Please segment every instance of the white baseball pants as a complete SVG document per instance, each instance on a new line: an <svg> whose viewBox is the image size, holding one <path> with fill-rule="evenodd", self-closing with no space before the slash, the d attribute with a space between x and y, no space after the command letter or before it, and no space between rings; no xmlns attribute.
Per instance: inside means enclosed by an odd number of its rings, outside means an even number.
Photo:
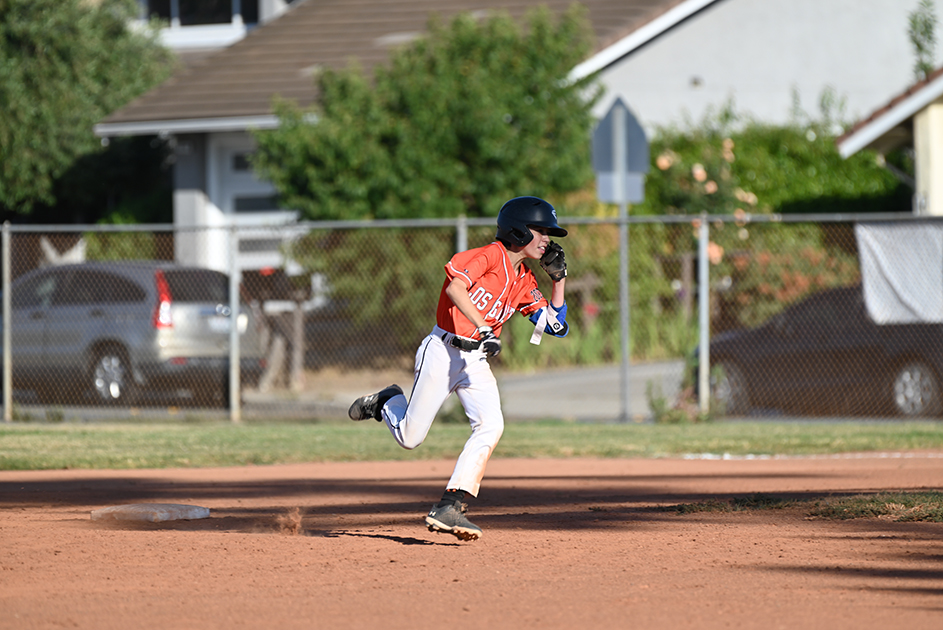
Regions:
<svg viewBox="0 0 943 630"><path fill-rule="evenodd" d="M430 335L423 340L416 354L413 389L408 402L404 395L394 396L383 407L381 413L383 420L398 443L406 449L414 449L424 441L438 411L452 392L456 393L470 421L472 432L457 462L446 489L460 489L477 496L487 463L503 432L504 421L497 384L485 354L480 350L465 352L449 345L443 340L444 330L436 326Z"/></svg>

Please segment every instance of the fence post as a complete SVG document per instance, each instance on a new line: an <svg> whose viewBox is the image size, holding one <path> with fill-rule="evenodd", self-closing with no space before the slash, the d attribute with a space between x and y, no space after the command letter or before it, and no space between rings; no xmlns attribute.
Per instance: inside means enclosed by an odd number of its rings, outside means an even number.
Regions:
<svg viewBox="0 0 943 630"><path fill-rule="evenodd" d="M240 372L241 363L239 343L240 339L239 326L240 305L238 253L239 238L236 226L231 224L230 228L229 249L230 339L229 367L229 397L230 419L233 423L241 423L241 395Z"/></svg>
<svg viewBox="0 0 943 630"><path fill-rule="evenodd" d="M12 422L12 365L11 302L11 252L10 221L5 221L2 228L2 270L2 279L3 359L2 374L3 382L3 421Z"/></svg>
<svg viewBox="0 0 943 630"><path fill-rule="evenodd" d="M457 218L456 231L456 253L466 251L468 248L468 229L467 218L463 213Z"/></svg>
<svg viewBox="0 0 943 630"><path fill-rule="evenodd" d="M709 349L710 327L710 296L708 251L709 239L708 217L706 213L702 213L699 224L698 239L698 295L699 317L699 337L698 378L699 406L701 413L708 413L710 393L709 386L710 356Z"/></svg>
<svg viewBox="0 0 943 630"><path fill-rule="evenodd" d="M629 422L631 418L630 376L631 356L631 332L630 309L629 280L629 243L628 204L623 202L619 204L619 227L620 249L619 265L620 273L620 312L621 366L621 409L620 422Z"/></svg>
<svg viewBox="0 0 943 630"><path fill-rule="evenodd" d="M620 243L619 256L620 302L621 381L620 385L621 397L621 407L620 422L627 422L631 420L630 374L631 352L629 280L629 237L627 193L625 189L626 157L626 108L615 108L613 118L613 152L615 177L614 184L615 198L619 200L619 237Z"/></svg>
<svg viewBox="0 0 943 630"><path fill-rule="evenodd" d="M305 382L304 367L305 343L303 298L297 290L293 292L294 306L292 312L292 339L291 343L292 349L290 364L289 389L295 394L303 391Z"/></svg>

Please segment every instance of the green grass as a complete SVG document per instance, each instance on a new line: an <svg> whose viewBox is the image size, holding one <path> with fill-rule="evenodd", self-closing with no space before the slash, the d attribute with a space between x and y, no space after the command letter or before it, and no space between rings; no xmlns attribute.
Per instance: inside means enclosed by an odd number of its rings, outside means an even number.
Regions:
<svg viewBox="0 0 943 630"><path fill-rule="evenodd" d="M744 497L738 497L727 500L713 499L701 502L668 506L663 510L676 512L680 514L686 514L704 512L731 512L776 509L781 509L797 505L797 502L783 499L760 493Z"/></svg>
<svg viewBox="0 0 943 630"><path fill-rule="evenodd" d="M933 491L914 491L910 492L886 492L845 497L832 497L820 500L800 501L782 499L763 494L759 494L726 500L715 499L699 502L666 506L661 510L685 515L697 513L720 512L736 512L797 507L807 512L810 517L838 520L862 518L882 518L896 522L943 522L943 492Z"/></svg>
<svg viewBox="0 0 943 630"><path fill-rule="evenodd" d="M394 460L455 458L470 433L466 424L436 423L422 447L410 452L398 447L383 427L373 423L248 423L237 425L221 422L135 422L120 423L0 423L0 470L194 467L334 461ZM943 450L943 422L798 422L721 422L673 425L651 424L585 424L550 422L509 424L494 457L663 457L690 454L741 455L799 455L924 449Z"/></svg>

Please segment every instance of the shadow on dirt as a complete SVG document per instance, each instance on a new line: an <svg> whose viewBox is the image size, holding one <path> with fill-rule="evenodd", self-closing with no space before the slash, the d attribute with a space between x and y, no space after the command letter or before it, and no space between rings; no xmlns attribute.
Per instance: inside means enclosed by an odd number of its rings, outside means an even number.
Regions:
<svg viewBox="0 0 943 630"><path fill-rule="evenodd" d="M68 526L89 529L202 532L359 539L366 544L393 543L400 546L463 545L450 536L418 537L424 514L440 494L443 480L437 472L408 478L295 478L197 481L173 479L158 471L103 478L77 471L73 478L0 481L0 510L46 510L57 512ZM710 481L739 480L739 488L772 480L800 480L814 476L800 471L794 474L717 474L557 476L491 476L482 498L471 501L471 519L486 531L551 538L557 532L599 532L618 536L655 529L721 524L725 527L763 520L802 523L803 536L854 538L873 550L859 561L810 558L808 564L754 565L753 570L830 575L846 584L878 579L876 589L936 595L943 595L943 556L937 547L942 525L933 523L900 523L876 518L841 521L807 521L807 507L798 506L769 510L679 513L665 507L700 502L727 502L757 493L687 492L694 481L711 488ZM159 523L90 521L89 511L103 506L148 502L201 504L211 507L210 518ZM777 499L804 502L855 495L867 490L830 489L829 483L813 491L773 492ZM906 545L878 545L881 539L904 541Z"/></svg>
<svg viewBox="0 0 943 630"><path fill-rule="evenodd" d="M90 506L148 502L189 503L210 500L300 499L302 504L318 505L343 510L350 514L371 513L404 505L411 511L414 507L401 499L412 495L422 506L439 498L444 480L441 476L376 480L315 479L307 478L243 482L185 482L163 479L157 471L153 477L84 477L77 471L76 476L68 479L0 482L0 508L42 505L62 505ZM804 474L753 474L747 475L649 475L580 477L581 491L531 487L528 481L539 481L540 485L551 486L558 479L561 487L572 484L573 477L490 476L487 494L472 504L497 508L505 506L532 506L550 507L575 503L618 504L680 503L712 500L722 496L711 493L677 493L668 489L688 479L802 479ZM780 498L792 500L806 500L844 494L827 491L821 492L777 493ZM353 495L363 497L357 504L331 503L330 497L347 498ZM376 497L394 496L401 500L394 503L377 505Z"/></svg>
<svg viewBox="0 0 943 630"><path fill-rule="evenodd" d="M437 542L409 537L379 534L371 534L347 531L335 531L318 533L312 530L306 534L311 535L319 535L328 538L338 538L344 536L387 540L408 546L416 545L425 546L430 546L438 544ZM459 543L447 543L456 545Z"/></svg>
<svg viewBox="0 0 943 630"><path fill-rule="evenodd" d="M257 532L307 529L320 532L345 531L353 528L416 523L441 493L442 480L438 477L389 480L363 479L287 479L240 482L195 482L166 480L156 472L153 477L73 478L66 480L14 481L0 483L0 509L27 509L37 507L74 507L81 510L133 503L162 503L211 504L211 519L130 525L155 528ZM632 527L639 524L668 522L685 517L664 508L680 504L728 502L754 493L698 493L671 491L693 477L686 475L581 477L579 487L574 489L571 477L539 478L540 483L530 484L530 477L492 477L486 494L469 502L476 523L487 527L529 530L585 530L606 527ZM852 496L861 492L822 490L774 493L777 499L786 502L806 502ZM299 514L294 525L284 520L288 502ZM747 478L740 475L698 475L697 480ZM749 479L800 478L805 475L753 475ZM243 501L254 506L241 508ZM709 519L709 512L698 517Z"/></svg>

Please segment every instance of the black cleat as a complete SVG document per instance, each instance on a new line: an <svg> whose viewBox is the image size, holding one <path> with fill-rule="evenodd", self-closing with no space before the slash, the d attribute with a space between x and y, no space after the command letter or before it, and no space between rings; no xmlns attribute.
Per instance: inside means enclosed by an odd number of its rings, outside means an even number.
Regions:
<svg viewBox="0 0 943 630"><path fill-rule="evenodd" d="M483 534L481 528L470 522L465 516L467 509L466 505L450 504L445 507L433 506L425 520L429 531L434 532L449 533L464 541L478 540Z"/></svg>
<svg viewBox="0 0 943 630"><path fill-rule="evenodd" d="M354 401L350 408L348 413L350 418L356 421L360 421L372 418L378 421L381 420L379 413L383 406L390 398L404 393L401 387L394 384L384 389L379 392L361 397Z"/></svg>

